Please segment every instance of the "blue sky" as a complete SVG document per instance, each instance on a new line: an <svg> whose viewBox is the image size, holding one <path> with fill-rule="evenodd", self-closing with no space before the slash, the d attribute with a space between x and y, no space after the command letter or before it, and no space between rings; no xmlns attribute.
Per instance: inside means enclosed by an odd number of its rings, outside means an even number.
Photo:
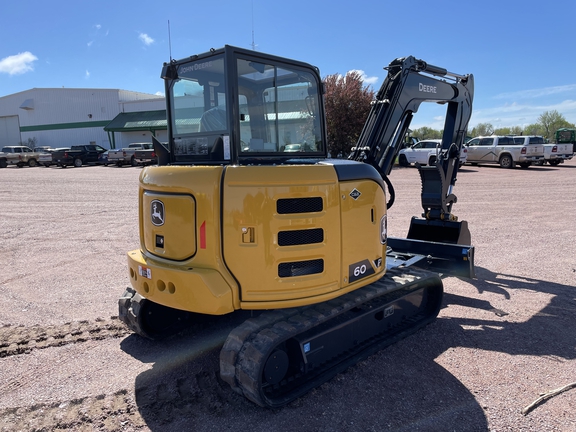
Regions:
<svg viewBox="0 0 576 432"><path fill-rule="evenodd" d="M177 59L229 44L251 49L254 39L256 50L311 63L319 67L323 76L360 69L376 91L385 77L384 67L395 58L411 55L459 74L473 73L475 77L474 109L469 128L486 121L496 127L523 126L535 122L544 111L557 110L570 122L576 123L576 37L573 31L576 17L576 0L552 0L537 3L532 0L412 1L365 0L341 1L292 0L283 2L261 0L159 1L20 0L3 2L0 32L0 97L33 88L117 88L154 94L163 92L163 81L159 78L162 63L170 59L168 25L170 21L172 57ZM426 104L414 117L412 127L442 128L440 106Z"/></svg>

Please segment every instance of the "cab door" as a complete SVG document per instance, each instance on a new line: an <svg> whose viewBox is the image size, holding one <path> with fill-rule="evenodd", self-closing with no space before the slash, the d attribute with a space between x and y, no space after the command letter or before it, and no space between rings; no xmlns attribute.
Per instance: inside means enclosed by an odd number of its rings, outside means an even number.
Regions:
<svg viewBox="0 0 576 432"><path fill-rule="evenodd" d="M493 146L494 138L486 137L488 138L474 138L467 144L468 148L468 161L477 163L486 162L493 162L495 159L495 155L493 150Z"/></svg>

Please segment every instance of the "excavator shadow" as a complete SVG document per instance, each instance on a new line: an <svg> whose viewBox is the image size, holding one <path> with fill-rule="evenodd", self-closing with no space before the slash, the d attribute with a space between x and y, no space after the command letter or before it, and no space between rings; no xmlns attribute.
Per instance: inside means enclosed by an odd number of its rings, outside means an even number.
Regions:
<svg viewBox="0 0 576 432"><path fill-rule="evenodd" d="M551 282L507 274L495 273L487 269L476 267L477 279L466 281L476 288L480 296L486 293L501 295L505 302L499 302L499 307L494 307L489 301L470 296L451 293L444 293L444 306L456 305L493 312L494 319L482 319L458 317L441 317L440 321L456 324L462 335L470 333L457 341L457 346L470 347L516 355L551 356L568 360L576 358L576 350L574 349L573 336L576 332L576 307L574 287ZM514 302L520 293L528 299L532 292L536 297L543 294L550 296L547 305L542 309L534 313L526 321L516 322L517 318L509 317L505 307L507 301ZM475 337L468 337L471 332Z"/></svg>
<svg viewBox="0 0 576 432"><path fill-rule="evenodd" d="M462 382L434 360L450 348L465 347L522 355L550 356L566 359L575 358L572 335L576 333L574 294L570 286L509 275L499 274L477 267L478 279L466 282L477 289L477 298L445 292L443 311L436 321L417 333L371 356L281 409L262 409L233 392L219 377L219 350L228 332L237 324L236 319L220 318L199 328L190 328L166 341L152 342L135 335L125 338L121 344L123 350L143 362L153 364L152 368L135 377L135 393L137 407L148 428L155 431L224 429L250 424L250 431L269 430L302 430L302 425L295 419L306 419L306 430L444 430L481 431L489 429L485 413L476 398ZM499 294L506 301L514 301L515 289L550 294L551 298L546 307L524 322L512 322L501 301L498 308L480 297L485 294ZM484 319L460 317L445 313L453 305L491 312L495 318Z"/></svg>
<svg viewBox="0 0 576 432"><path fill-rule="evenodd" d="M148 428L153 431L214 430L238 428L238 424L250 425L250 431L271 430L300 431L305 418L305 430L426 430L487 431L485 414L472 393L449 372L435 362L436 358L446 347L438 351L438 342L442 335L430 335L438 332L436 322L401 341L369 357L281 409L262 409L235 392L219 377L219 351L229 331L238 324L235 319L220 317L209 323L198 324L167 340L154 342L133 334L121 341L121 349L144 363L152 364L152 368L137 376L135 382L135 400L139 411Z"/></svg>
<svg viewBox="0 0 576 432"><path fill-rule="evenodd" d="M151 431L180 431L184 430L205 431L236 429L258 431L344 430L349 431L363 430L398 431L427 430L484 431L488 429L484 413L472 393L451 374L435 362L436 350L428 348L434 345L429 339L429 330L437 324L432 324L423 330L369 357L288 405L279 409L266 409L257 406L232 390L219 376L219 352L223 334L213 335L211 344L206 337L198 338L191 334L182 334L160 344L132 335L122 341L122 349L145 362L154 364L151 369L137 376L135 382L135 401L141 416Z"/></svg>

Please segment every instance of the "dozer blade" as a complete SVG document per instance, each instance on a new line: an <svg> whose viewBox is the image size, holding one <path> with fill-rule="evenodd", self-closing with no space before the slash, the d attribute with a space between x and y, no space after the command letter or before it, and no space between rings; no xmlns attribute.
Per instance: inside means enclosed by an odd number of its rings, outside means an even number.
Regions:
<svg viewBox="0 0 576 432"><path fill-rule="evenodd" d="M223 380L229 383L234 390L261 406L275 408L283 406L330 379L347 368L377 351L407 336L435 319L440 309L443 293L442 282L438 275L414 268L391 269L378 281L333 300L307 307L271 311L249 320L231 332L222 349L220 356L220 373Z"/></svg>
<svg viewBox="0 0 576 432"><path fill-rule="evenodd" d="M475 278L474 255L474 247L470 245L464 245L409 239L388 237L387 244L389 248L386 259L387 267L392 268L400 266L414 266L445 275L470 278Z"/></svg>

